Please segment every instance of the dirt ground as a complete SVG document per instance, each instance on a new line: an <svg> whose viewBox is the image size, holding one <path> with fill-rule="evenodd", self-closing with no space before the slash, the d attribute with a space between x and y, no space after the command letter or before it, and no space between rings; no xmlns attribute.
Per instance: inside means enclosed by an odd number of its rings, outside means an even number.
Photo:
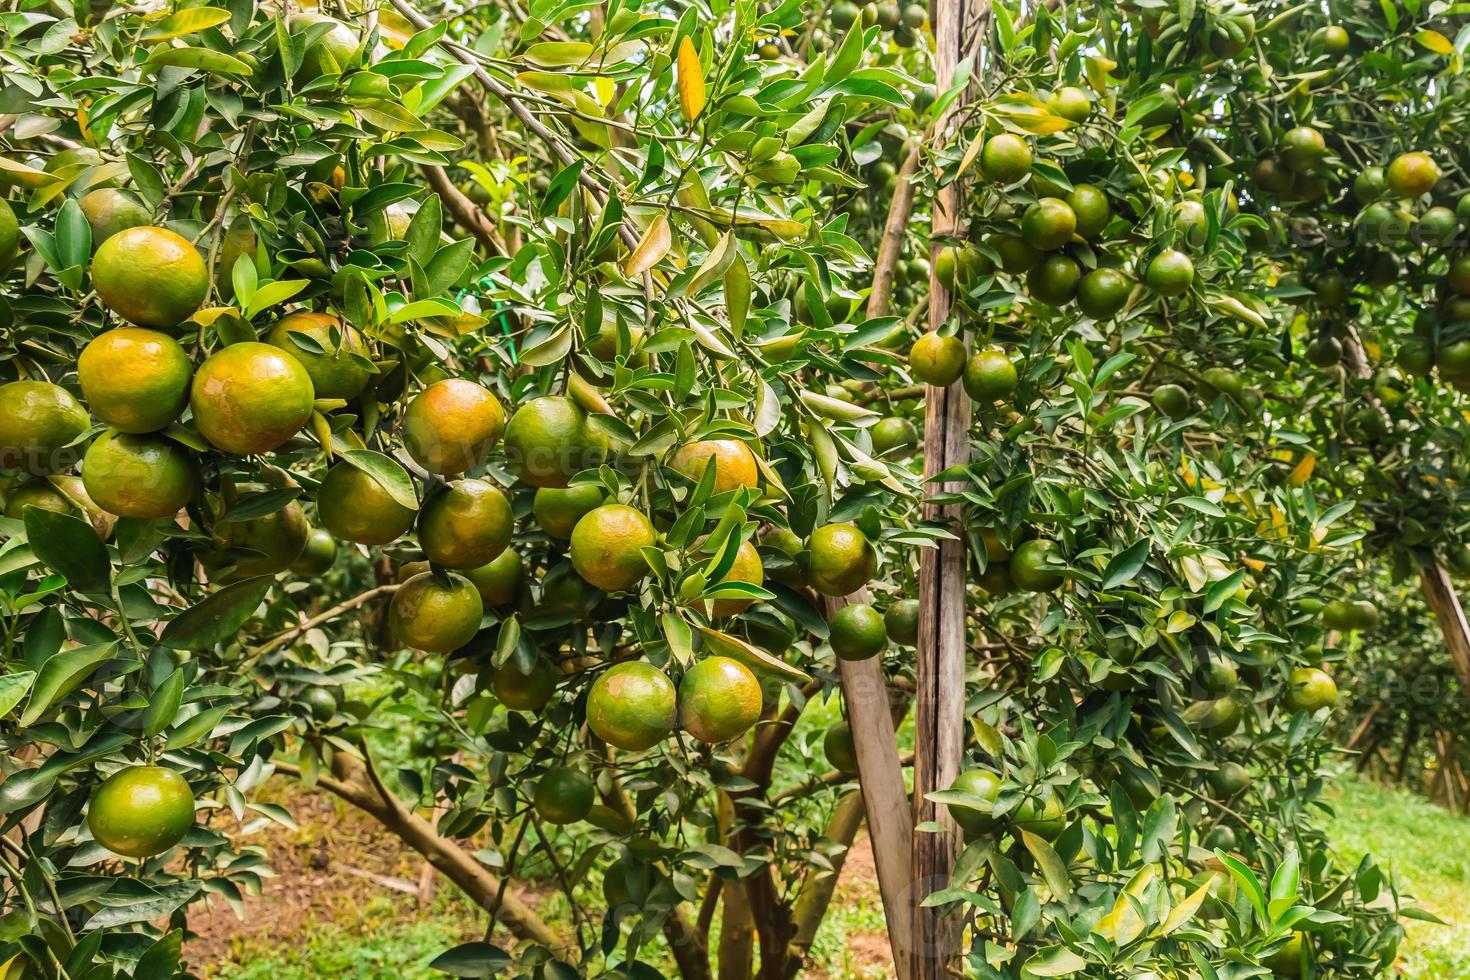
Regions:
<svg viewBox="0 0 1470 980"><path fill-rule="evenodd" d="M213 971L237 959L252 947L294 945L325 921L364 931L378 927L362 910L373 907L381 908L386 897L410 915L425 893L419 889L453 889L447 879L425 875L425 862L364 814L332 797L293 789L272 800L289 808L298 826L297 831L273 824L239 840L266 848L274 875L264 880L261 895L246 897L243 919L222 901L193 908L189 926L197 935L184 948L189 962ZM846 962L809 972L814 979L891 974L891 953L884 933L848 932L843 941ZM866 835L860 835L844 867L834 904L878 902L873 856ZM478 939L482 924L466 919L463 939ZM534 906L542 896L533 891L516 890Z"/></svg>

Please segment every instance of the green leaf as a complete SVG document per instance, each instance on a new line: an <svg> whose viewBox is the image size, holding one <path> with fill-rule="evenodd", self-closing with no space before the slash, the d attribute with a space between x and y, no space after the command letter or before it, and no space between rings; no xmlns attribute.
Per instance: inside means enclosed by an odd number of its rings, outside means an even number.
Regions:
<svg viewBox="0 0 1470 980"><path fill-rule="evenodd" d="M274 581L274 576L264 575L227 586L186 610L168 624L160 638L160 645L177 650L205 650L233 636L261 603Z"/></svg>
<svg viewBox="0 0 1470 980"><path fill-rule="evenodd" d="M1217 848L1215 853L1240 887L1244 889L1251 904L1263 925L1269 922L1265 892L1252 870L1238 859Z"/></svg>
<svg viewBox="0 0 1470 980"><path fill-rule="evenodd" d="M57 256L63 268L68 268L85 265L91 256L92 246L92 228L76 199L68 198L58 212L55 228Z"/></svg>
<svg viewBox="0 0 1470 980"><path fill-rule="evenodd" d="M250 521L275 513L302 495L302 490L298 487L287 487L266 491L243 498L232 507L219 519L219 523L232 523Z"/></svg>
<svg viewBox="0 0 1470 980"><path fill-rule="evenodd" d="M252 66L243 60L224 53L205 48L195 47L162 47L154 49L144 64L143 68L155 68L164 66L200 69L216 74L249 75L254 73Z"/></svg>
<svg viewBox="0 0 1470 980"><path fill-rule="evenodd" d="M417 510L419 505L409 473L395 460L383 454L368 450L349 450L341 454L343 460L368 475L391 496L394 501L406 508Z"/></svg>
<svg viewBox="0 0 1470 980"><path fill-rule="evenodd" d="M1124 551L1113 556L1110 560L1104 572L1101 587L1104 591L1113 589L1132 581L1144 567L1149 557L1150 547L1148 539L1141 539Z"/></svg>
<svg viewBox="0 0 1470 980"><path fill-rule="evenodd" d="M1066 865L1054 849L1046 840L1031 832L1023 829L1021 833L1024 844L1036 860L1044 879L1054 895L1063 899L1071 895L1071 886L1070 877Z"/></svg>
<svg viewBox="0 0 1470 980"><path fill-rule="evenodd" d="M177 668L151 694L148 706L143 714L141 723L143 734L147 737L155 736L167 728L173 721L181 704L184 687L184 674L182 668Z"/></svg>
<svg viewBox="0 0 1470 980"><path fill-rule="evenodd" d="M1044 977L1048 978L1073 976L1087 967L1087 961L1075 953L1062 946L1053 946L1040 950L1027 959L1022 967L1022 977Z"/></svg>
<svg viewBox="0 0 1470 980"><path fill-rule="evenodd" d="M246 303L246 317L252 318L265 310L288 300L304 289L310 284L309 280L291 280L289 281L273 281L262 284L256 289L253 295Z"/></svg>
<svg viewBox="0 0 1470 980"><path fill-rule="evenodd" d="M211 734L223 719L228 711L227 706L218 706L203 710L183 721L169 733L165 743L166 748L171 750L188 746Z"/></svg>
<svg viewBox="0 0 1470 980"><path fill-rule="evenodd" d="M485 978L500 976L511 967L512 961L508 954L494 946L484 942L469 942L442 953L429 964L430 968L458 977Z"/></svg>
<svg viewBox="0 0 1470 980"><path fill-rule="evenodd" d="M29 702L19 720L19 724L23 729L33 724L62 698L79 688L103 662L113 657L116 647L115 641L86 646L64 651L49 659L38 672Z"/></svg>
<svg viewBox="0 0 1470 980"><path fill-rule="evenodd" d="M35 671L23 671L0 676L0 718L7 716L19 703L31 689L37 675Z"/></svg>
<svg viewBox="0 0 1470 980"><path fill-rule="evenodd" d="M195 33L226 23L232 16L228 10L210 7L194 7L180 10L162 19L145 31L141 38L144 43L152 43L171 39Z"/></svg>
<svg viewBox="0 0 1470 980"><path fill-rule="evenodd" d="M33 507L25 510L24 521L28 541L33 552L42 563L65 578L71 587L80 592L105 596L111 589L111 567L106 549L93 528L87 522L67 514L59 514Z"/></svg>

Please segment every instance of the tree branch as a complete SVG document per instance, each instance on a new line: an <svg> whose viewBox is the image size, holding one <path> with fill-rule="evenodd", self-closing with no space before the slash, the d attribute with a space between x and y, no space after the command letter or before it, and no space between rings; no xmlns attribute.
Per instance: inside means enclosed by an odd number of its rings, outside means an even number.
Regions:
<svg viewBox="0 0 1470 980"><path fill-rule="evenodd" d="M508 930L519 939L536 943L565 958L576 954L574 946L554 932L530 907L508 891L501 893L501 880L454 842L439 835L429 822L406 808L393 794L374 789L370 784L374 778L361 759L339 751L333 758L333 775L319 774L316 784L367 813L420 854L491 915L504 922ZM274 760L272 764L281 773L300 777L300 768L289 763Z"/></svg>

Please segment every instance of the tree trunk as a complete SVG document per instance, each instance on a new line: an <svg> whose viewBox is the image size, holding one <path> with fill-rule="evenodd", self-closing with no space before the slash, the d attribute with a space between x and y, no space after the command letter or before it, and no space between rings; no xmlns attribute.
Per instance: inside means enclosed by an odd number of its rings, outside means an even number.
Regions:
<svg viewBox="0 0 1470 980"><path fill-rule="evenodd" d="M960 838L947 808L928 802L926 794L947 788L958 774L963 757L965 729L964 708L966 565L963 538L958 535L920 553L920 627L917 647L915 759L913 805L913 824L938 823L942 831L916 835L912 847L911 881L914 922L914 979L948 977L957 963L959 942L957 923L940 910L921 907L925 895L947 886ZM959 383L943 388L931 386L926 389L924 467L926 479L968 460L971 405ZM947 85L961 57L967 7L965 0L935 0L931 7L936 43L936 78L941 89ZM931 267L936 269L940 237L959 232L960 188L952 185L940 188L933 205ZM929 329L936 330L944 326L950 315L950 296L936 274L930 273ZM960 507L924 505L924 518L957 528ZM946 119L939 120L934 128L942 143L946 130ZM927 486L930 493L954 489L954 485Z"/></svg>

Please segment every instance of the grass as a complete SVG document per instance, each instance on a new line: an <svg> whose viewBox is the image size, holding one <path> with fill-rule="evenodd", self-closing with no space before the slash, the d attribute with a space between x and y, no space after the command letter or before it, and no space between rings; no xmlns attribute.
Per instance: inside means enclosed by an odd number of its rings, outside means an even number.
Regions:
<svg viewBox="0 0 1470 980"><path fill-rule="evenodd" d="M1470 820L1407 791L1380 787L1370 783L1347 779L1341 782L1335 819L1329 827L1329 837L1345 856L1355 860L1368 852L1393 873L1401 889L1414 897L1415 903L1442 918L1448 925L1408 922L1408 940L1401 955L1402 976L1416 980L1459 980L1470 975L1470 845Z"/></svg>
<svg viewBox="0 0 1470 980"><path fill-rule="evenodd" d="M472 908L456 898L437 901L422 915L408 897L386 897L368 902L357 914L340 921L319 922L310 927L297 923L288 941L277 943L250 940L239 944L232 952L233 963L220 964L202 973L209 980L310 980L325 976L356 980L443 980L445 974L430 969L428 964L442 952L461 943L472 931L482 929Z"/></svg>

